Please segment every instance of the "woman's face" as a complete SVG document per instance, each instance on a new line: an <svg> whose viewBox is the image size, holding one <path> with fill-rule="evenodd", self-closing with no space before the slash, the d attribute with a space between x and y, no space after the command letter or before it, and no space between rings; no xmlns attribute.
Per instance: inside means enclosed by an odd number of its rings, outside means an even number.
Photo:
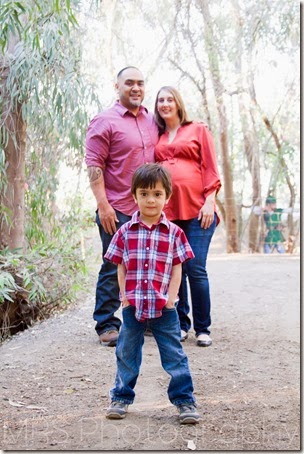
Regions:
<svg viewBox="0 0 304 454"><path fill-rule="evenodd" d="M157 109L159 114L164 121L177 119L178 118L178 110L177 105L175 99L173 95L170 91L165 90L161 90L158 95L157 100Z"/></svg>

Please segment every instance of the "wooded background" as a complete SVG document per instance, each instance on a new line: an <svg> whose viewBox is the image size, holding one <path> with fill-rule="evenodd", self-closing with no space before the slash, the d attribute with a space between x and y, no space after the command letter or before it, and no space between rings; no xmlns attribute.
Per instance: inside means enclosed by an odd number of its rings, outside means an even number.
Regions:
<svg viewBox="0 0 304 454"><path fill-rule="evenodd" d="M126 65L136 65L146 77L146 94L144 105L153 111L156 94L161 85L174 85L180 90L191 118L207 122L215 138L219 167L223 185L217 200L225 233L227 253L246 252L261 253L265 229L261 216L254 214L254 206L264 206L266 196L271 194L277 197L279 207L292 209L285 221L286 250L290 253L299 252L300 152L300 31L301 3L293 0L162 0L102 0L90 1L64 0L36 1L32 0L8 1L0 0L0 103L1 109L0 132L0 237L0 303L16 301L17 296L22 301L61 301L70 298L76 272L83 270L80 234L94 218L81 184L85 177L83 157L85 132L90 120L99 110L109 107L115 100L114 84L117 72ZM60 192L63 167L77 176L68 195L64 196ZM70 277L59 283L54 294L54 284L62 274ZM64 198L64 205L58 202Z"/></svg>

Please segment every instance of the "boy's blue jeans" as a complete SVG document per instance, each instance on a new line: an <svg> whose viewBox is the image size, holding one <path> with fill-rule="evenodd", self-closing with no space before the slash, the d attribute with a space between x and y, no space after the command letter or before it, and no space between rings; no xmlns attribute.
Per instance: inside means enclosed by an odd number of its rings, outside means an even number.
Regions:
<svg viewBox="0 0 304 454"><path fill-rule="evenodd" d="M161 359L161 363L164 369L171 377L167 391L170 402L175 405L188 404L195 404L195 399L193 395L193 384L188 364L188 360L180 342L180 330L178 317L176 309L163 309L163 315L158 318L150 319L144 322L139 322L135 317L135 309L132 305L122 309L123 320L116 347L117 369L114 388L110 390L110 394L111 400L129 404L133 403L135 396L134 390L139 373L142 360L142 349L144 342L144 333L147 327L151 329L157 343Z"/></svg>
<svg viewBox="0 0 304 454"><path fill-rule="evenodd" d="M211 324L211 305L209 283L206 267L207 257L211 240L216 227L217 217L215 212L214 220L210 227L206 229L201 228L200 223L196 218L184 221L173 221L183 229L190 245L196 257L183 264L182 282L179 291L179 302L177 308L178 313L182 330L188 332L191 326L191 321L188 315L190 309L188 299L187 279L188 277L191 295L193 323L194 330L197 336L203 333L210 334L209 328Z"/></svg>

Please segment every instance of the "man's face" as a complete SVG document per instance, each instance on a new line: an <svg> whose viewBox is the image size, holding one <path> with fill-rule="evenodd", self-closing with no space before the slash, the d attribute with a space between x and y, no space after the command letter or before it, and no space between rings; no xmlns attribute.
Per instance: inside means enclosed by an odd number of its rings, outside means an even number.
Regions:
<svg viewBox="0 0 304 454"><path fill-rule="evenodd" d="M116 88L118 92L119 98L119 102L130 111L136 114L144 98L145 88L143 76L140 71L134 68L128 68L121 74L116 84Z"/></svg>
<svg viewBox="0 0 304 454"><path fill-rule="evenodd" d="M266 206L268 211L275 211L276 209L276 203L268 203Z"/></svg>

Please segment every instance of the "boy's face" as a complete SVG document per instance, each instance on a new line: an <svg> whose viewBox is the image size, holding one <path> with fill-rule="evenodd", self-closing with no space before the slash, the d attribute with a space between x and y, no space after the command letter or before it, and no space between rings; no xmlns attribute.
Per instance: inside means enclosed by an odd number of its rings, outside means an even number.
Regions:
<svg viewBox="0 0 304 454"><path fill-rule="evenodd" d="M140 213L140 217L142 221L151 225L157 222L165 205L171 197L167 198L165 190L161 182L157 182L154 188L137 188L134 198L135 201L138 205Z"/></svg>

